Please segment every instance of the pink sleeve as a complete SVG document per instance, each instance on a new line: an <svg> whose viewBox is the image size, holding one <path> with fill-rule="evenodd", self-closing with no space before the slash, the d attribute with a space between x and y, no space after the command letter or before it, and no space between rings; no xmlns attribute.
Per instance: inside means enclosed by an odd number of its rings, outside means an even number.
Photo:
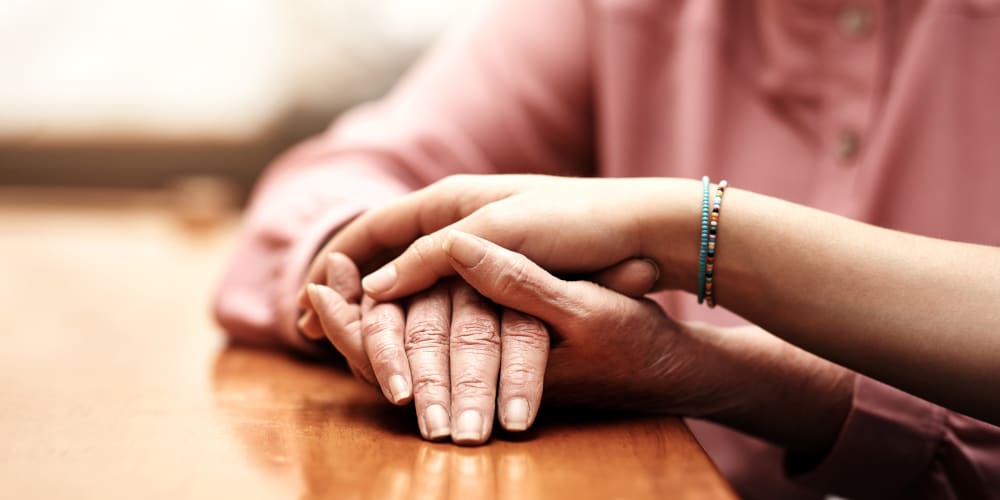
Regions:
<svg viewBox="0 0 1000 500"><path fill-rule="evenodd" d="M832 450L818 462L811 463L803 457L789 457L786 466L794 482L811 489L854 498L988 498L1000 493L1000 428L950 411L871 379L859 376L856 383L853 407Z"/></svg>
<svg viewBox="0 0 1000 500"><path fill-rule="evenodd" d="M593 166L588 55L585 33L587 18L582 2L567 0L534 1L502 1L451 32L381 101L360 107L344 115L323 135L299 145L268 168L253 194L237 249L215 298L214 313L219 323L235 341L264 346L283 346L307 352L318 350L300 337L293 326L298 314L295 299L313 255L339 226L363 211L450 174L526 172L571 175L589 174Z"/></svg>

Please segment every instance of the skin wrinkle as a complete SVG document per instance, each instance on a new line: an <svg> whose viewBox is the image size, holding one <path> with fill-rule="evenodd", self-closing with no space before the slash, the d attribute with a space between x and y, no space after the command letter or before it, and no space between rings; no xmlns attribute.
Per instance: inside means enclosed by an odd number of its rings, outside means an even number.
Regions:
<svg viewBox="0 0 1000 500"><path fill-rule="evenodd" d="M407 332L404 338L404 348L408 351L432 350L432 348L447 347L449 343L449 327L443 318L421 318L421 319L407 325Z"/></svg>
<svg viewBox="0 0 1000 500"><path fill-rule="evenodd" d="M495 382L483 381L477 369L470 367L457 375L453 374L452 379L452 390L453 400L460 399L467 399L475 396L492 395L495 389Z"/></svg>
<svg viewBox="0 0 1000 500"><path fill-rule="evenodd" d="M398 324L389 312L384 312L379 308L374 308L367 312L362 321L362 335L366 338L378 335L380 333L393 330Z"/></svg>
<svg viewBox="0 0 1000 500"><path fill-rule="evenodd" d="M377 372L393 371L399 369L396 362L400 358L403 353L399 351L398 347L390 342L384 341L377 341L374 351L369 351L369 358L375 367Z"/></svg>
<svg viewBox="0 0 1000 500"><path fill-rule="evenodd" d="M501 374L501 385L506 384L509 388L514 387L519 388L523 388L531 385L540 378L535 376L533 368L527 363L523 356L512 360L504 362L504 369Z"/></svg>
<svg viewBox="0 0 1000 500"><path fill-rule="evenodd" d="M420 393L426 395L433 394L436 389L443 389L450 392L450 376L425 370L412 377L413 390L415 394ZM439 401L435 400L428 403L428 405L436 402L443 403L447 400Z"/></svg>
<svg viewBox="0 0 1000 500"><path fill-rule="evenodd" d="M512 342L516 341L518 345L528 349L534 349L539 350L543 349L549 345L548 337L545 330L533 322L520 320L513 320L510 325L505 319L502 329L503 333L502 339L508 340Z"/></svg>
<svg viewBox="0 0 1000 500"><path fill-rule="evenodd" d="M452 330L451 341L452 345L464 351L484 351L491 352L500 347L500 334L496 326L496 322L480 317L469 320L465 320L452 324Z"/></svg>
<svg viewBox="0 0 1000 500"><path fill-rule="evenodd" d="M451 407L451 377L449 363L449 343L452 301L450 286L447 281L441 281L429 290L416 295L409 300L403 341L407 359L410 364L410 368L414 399L414 406L418 416L418 422L422 422L421 433L427 438L431 437L426 426L425 413L427 408L435 404L447 409Z"/></svg>
<svg viewBox="0 0 1000 500"><path fill-rule="evenodd" d="M516 259L510 267L500 270L496 275L496 289L501 296L510 296L512 292L519 290L521 287L526 285L536 291L535 296L538 296L537 291L540 287L532 280L527 270L528 264L525 259Z"/></svg>
<svg viewBox="0 0 1000 500"><path fill-rule="evenodd" d="M573 284L578 288L574 293L564 292L552 294L553 283L562 283L561 287L567 287L567 283L557 280L546 280L542 285L536 275L525 270L512 272L509 266L498 272L522 275L525 279L509 281L517 288L506 288L503 283L493 280L493 285L500 294L516 294L529 297L544 294L547 304L572 304L563 311L557 309L554 314L564 319L560 326L576 332L571 338L579 339L594 338L585 331L597 329L596 338L604 340L593 344L574 342L576 354L591 360L602 358L608 339L614 337L619 346L623 341L629 345L628 349L638 352L648 352L648 347L635 335L621 336L622 331L635 331L635 325L629 325L625 318L632 317L637 308L625 306L625 302L609 305L601 294L604 290L597 285L582 283ZM592 377L577 378L576 382L584 384L589 388L604 386L609 380L619 384L635 380L635 365L630 363L622 366L602 366L601 377L593 377L593 365L583 373L590 373ZM499 264L493 260L487 259L474 271L496 277L495 271ZM568 352L572 348L568 346L564 349L553 348L550 366L557 374L560 369L559 355ZM622 392L608 388L599 390L600 396L617 401L622 398ZM651 325L639 328L646 336L656 328ZM602 313L593 313L596 308ZM525 288L536 291L525 292ZM567 311L573 311L568 317Z"/></svg>
<svg viewBox="0 0 1000 500"><path fill-rule="evenodd" d="M350 331L349 326L354 324L360 321L360 306L356 304L351 304L344 301L338 301L331 303L328 301L324 304L332 311L332 316L345 325L345 330ZM344 322L345 318L348 322Z"/></svg>

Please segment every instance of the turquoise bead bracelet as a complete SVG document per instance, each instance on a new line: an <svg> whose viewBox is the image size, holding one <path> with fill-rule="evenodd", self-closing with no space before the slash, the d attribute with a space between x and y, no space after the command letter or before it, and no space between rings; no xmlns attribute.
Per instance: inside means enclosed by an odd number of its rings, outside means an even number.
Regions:
<svg viewBox="0 0 1000 500"><path fill-rule="evenodd" d="M705 294L705 283L707 258L708 236L710 180L708 176L702 176L702 188L703 192L701 218L700 248L699 259L698 282L698 304L703 303Z"/></svg>

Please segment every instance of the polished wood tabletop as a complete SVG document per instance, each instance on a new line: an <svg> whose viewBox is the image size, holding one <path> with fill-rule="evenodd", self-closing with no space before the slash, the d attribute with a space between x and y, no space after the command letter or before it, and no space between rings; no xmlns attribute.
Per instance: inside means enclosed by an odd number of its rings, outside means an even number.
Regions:
<svg viewBox="0 0 1000 500"><path fill-rule="evenodd" d="M412 408L396 408L337 368L310 363L279 353L228 346L209 316L210 295L235 240L236 222L232 217L214 225L183 223L164 202L119 193L73 202L0 192L0 318L3 322L0 373L0 498L168 498L523 499L546 498L734 498L734 494L680 419L665 417L598 416L582 411L542 412L535 429L523 437L500 433L483 447L461 447L446 443L429 443L419 439Z"/></svg>

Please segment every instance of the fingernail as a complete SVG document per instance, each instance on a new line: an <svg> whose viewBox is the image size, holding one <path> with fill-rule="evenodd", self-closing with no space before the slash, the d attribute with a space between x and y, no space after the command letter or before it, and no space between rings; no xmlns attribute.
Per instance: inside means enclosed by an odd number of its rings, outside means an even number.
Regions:
<svg viewBox="0 0 1000 500"><path fill-rule="evenodd" d="M459 231L451 231L442 245L442 249L452 258L465 267L473 267L479 263L485 256L486 250L483 244L474 237L466 233Z"/></svg>
<svg viewBox="0 0 1000 500"><path fill-rule="evenodd" d="M373 293L380 293L389 290L395 283L397 279L397 274L395 265L390 264L365 277L362 281L362 285L366 292Z"/></svg>
<svg viewBox="0 0 1000 500"><path fill-rule="evenodd" d="M473 442L477 443L482 441L483 425L483 417L477 410L466 410L458 418L456 431L453 436L454 442Z"/></svg>
<svg viewBox="0 0 1000 500"><path fill-rule="evenodd" d="M445 409L441 405L435 404L429 406L425 409L424 416L428 439L438 439L446 437L451 433L450 428L449 417Z"/></svg>
<svg viewBox="0 0 1000 500"><path fill-rule="evenodd" d="M653 282L655 283L659 281L660 275L660 269L657 263L651 259L647 258L641 259L645 261L650 265L654 271L654 277Z"/></svg>
<svg viewBox="0 0 1000 500"><path fill-rule="evenodd" d="M510 431L525 431L528 427L528 404L525 398L516 398L509 401L506 406L504 415L505 423L505 428Z"/></svg>
<svg viewBox="0 0 1000 500"><path fill-rule="evenodd" d="M389 377L388 384L394 402L397 403L409 397L409 387L405 380L401 375L396 374Z"/></svg>

